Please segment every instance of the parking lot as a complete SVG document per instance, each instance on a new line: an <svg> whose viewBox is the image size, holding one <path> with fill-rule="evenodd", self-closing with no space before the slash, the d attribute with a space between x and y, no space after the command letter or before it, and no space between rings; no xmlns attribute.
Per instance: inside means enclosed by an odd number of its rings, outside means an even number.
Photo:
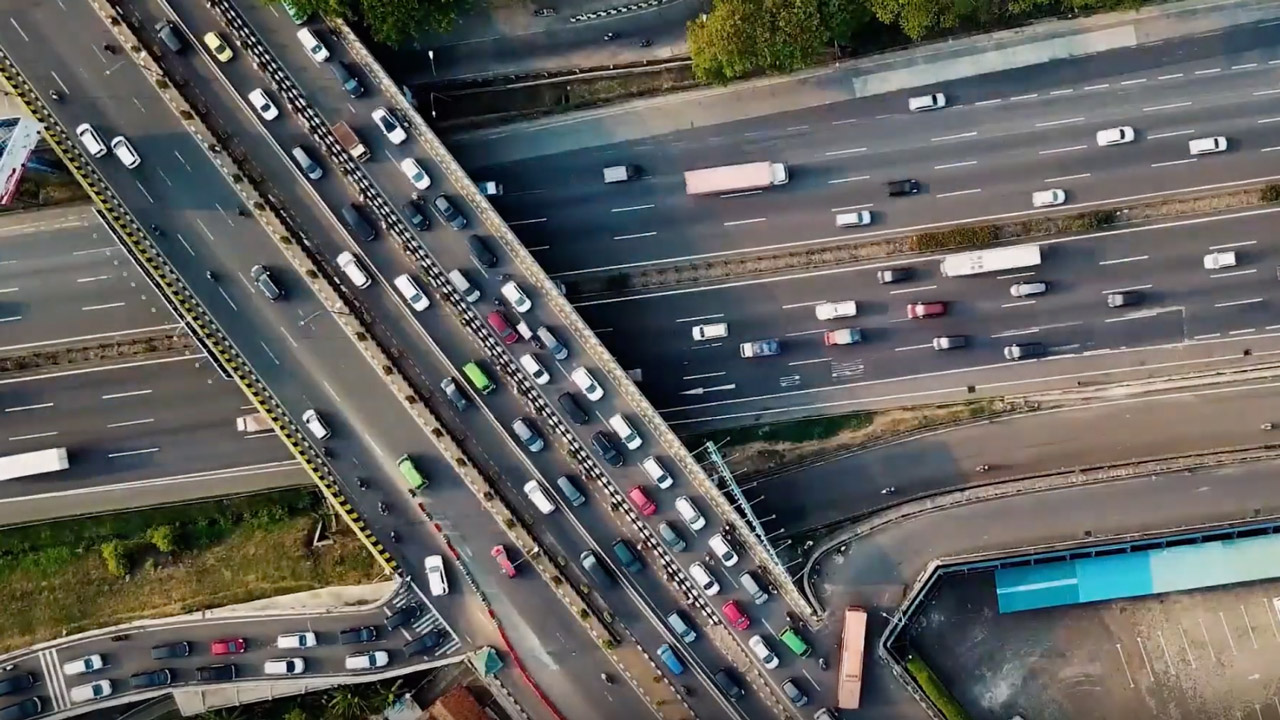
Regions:
<svg viewBox="0 0 1280 720"><path fill-rule="evenodd" d="M911 628L911 644L976 720L1006 720L1019 714L1029 720L1180 718L1196 719L1280 720L1280 696L1275 668L1280 665L1280 580L1194 592L1003 615L997 614L993 575L977 574L948 580L928 603Z"/></svg>

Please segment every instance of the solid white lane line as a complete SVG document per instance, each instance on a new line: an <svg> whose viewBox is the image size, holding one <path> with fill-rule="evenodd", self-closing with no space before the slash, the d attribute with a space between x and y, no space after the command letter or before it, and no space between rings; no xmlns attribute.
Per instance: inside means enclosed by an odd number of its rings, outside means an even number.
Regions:
<svg viewBox="0 0 1280 720"><path fill-rule="evenodd" d="M508 227L509 226L546 222L548 218L536 218L538 219L533 219L513 221L508 222Z"/></svg>
<svg viewBox="0 0 1280 720"><path fill-rule="evenodd" d="M1276 150L1280 150L1280 146L1271 146L1273 147L1269 147L1261 149L1260 152L1268 152Z"/></svg>
<svg viewBox="0 0 1280 720"><path fill-rule="evenodd" d="M895 352L903 351L908 350L923 349L932 348L932 343L919 345L899 347L894 349Z"/></svg>
<svg viewBox="0 0 1280 720"><path fill-rule="evenodd" d="M159 447L146 449L107 454L107 458L113 458L134 455L158 452Z"/></svg>
<svg viewBox="0 0 1280 720"><path fill-rule="evenodd" d="M725 372L716 372L712 373L708 373L689 376L685 376L681 379L686 380L691 380L722 376L728 374Z"/></svg>
<svg viewBox="0 0 1280 720"><path fill-rule="evenodd" d="M114 423L107 425L108 428L113 428L122 427L141 424L145 424L154 422L154 418L147 419Z"/></svg>
<svg viewBox="0 0 1280 720"><path fill-rule="evenodd" d="M1153 168L1163 167L1196 162L1199 158L1190 158L1174 161L1170 161L1159 163L1155 163L1150 166Z"/></svg>
<svg viewBox="0 0 1280 720"><path fill-rule="evenodd" d="M147 389L149 390L142 390L111 394L103 395L102 394L101 399L114 399L126 397L130 397L142 395L150 394L154 391Z"/></svg>
<svg viewBox="0 0 1280 720"><path fill-rule="evenodd" d="M968 190L958 191L946 193L942 193L935 196L939 198L948 197L971 194L976 193L980 193L982 189L972 189Z"/></svg>
<svg viewBox="0 0 1280 720"><path fill-rule="evenodd" d="M794 366L817 363L825 362L829 362L831 358L820 358L818 359L802 361L789 362L787 366Z"/></svg>
<svg viewBox="0 0 1280 720"><path fill-rule="evenodd" d="M1218 307L1218 308L1257 303L1263 302L1264 298L1259 297L1250 299L1220 303L1215 304L1214 307Z"/></svg>
<svg viewBox="0 0 1280 720"><path fill-rule="evenodd" d="M1147 139L1154 139L1177 136L1196 133L1196 130L1182 130L1180 131L1175 131L1150 135L1147 136Z"/></svg>
<svg viewBox="0 0 1280 720"><path fill-rule="evenodd" d="M687 322L695 322L703 320L722 318L725 314L721 313L717 314L677 319L674 321L678 323Z"/></svg>
<svg viewBox="0 0 1280 720"><path fill-rule="evenodd" d="M1101 294L1107 294L1146 289L1153 287L1150 283L1146 285L1134 286L1101 291Z"/></svg>
<svg viewBox="0 0 1280 720"><path fill-rule="evenodd" d="M932 285L928 286L916 287L890 291L890 295L918 292L923 291L937 289L938 285Z"/></svg>
<svg viewBox="0 0 1280 720"><path fill-rule="evenodd" d="M739 225L756 223L765 221L767 218L761 217L762 218L757 218L745 220L724 222L723 226L727 227Z"/></svg>
<svg viewBox="0 0 1280 720"><path fill-rule="evenodd" d="M1087 178L1091 176L1090 172L1076 175L1058 177L1046 179L1042 182L1051 183L1059 181Z"/></svg>
<svg viewBox="0 0 1280 720"><path fill-rule="evenodd" d="M804 331L792 333L787 333L784 337L796 337L808 335L818 334L827 332L827 329L820 329L818 330Z"/></svg>
<svg viewBox="0 0 1280 720"><path fill-rule="evenodd" d="M1143 318L1153 317L1158 314L1155 312L1147 312L1107 319L1104 322L1110 323Z"/></svg>
<svg viewBox="0 0 1280 720"><path fill-rule="evenodd" d="M1250 270L1245 270L1226 273L1211 274L1209 278L1220 278L1231 277L1256 273L1257 269L1248 269Z"/></svg>
<svg viewBox="0 0 1280 720"><path fill-rule="evenodd" d="M1280 121L1280 117L1274 117L1272 118L1262 119L1257 121L1258 124L1263 124Z"/></svg>
<svg viewBox="0 0 1280 720"><path fill-rule="evenodd" d="M1280 89L1269 89L1271 90L1258 91L1251 93L1255 96L1259 96L1280 93Z"/></svg>
<svg viewBox="0 0 1280 720"><path fill-rule="evenodd" d="M854 148L828 152L825 153L825 156L837 156L846 154L862 152L868 148L862 147L859 148Z"/></svg>
<svg viewBox="0 0 1280 720"><path fill-rule="evenodd" d="M632 211L646 209L650 209L656 206L653 204L646 205L634 206L628 207L610 209L614 213Z"/></svg>
<svg viewBox="0 0 1280 720"><path fill-rule="evenodd" d="M946 169L958 167L968 166L977 164L976 160L972 161L966 161L935 166L933 169Z"/></svg>
<svg viewBox="0 0 1280 720"><path fill-rule="evenodd" d="M1037 123L1036 122L1035 127L1047 127L1078 122L1082 121L1086 118L1080 117L1071 118Z"/></svg>
<svg viewBox="0 0 1280 720"><path fill-rule="evenodd" d="M931 142L935 142L959 139L978 135L977 131L970 132L952 135L931 138Z"/></svg>
<svg viewBox="0 0 1280 720"><path fill-rule="evenodd" d="M1100 261L1098 265L1108 265L1117 264L1149 259L1149 256L1145 255L1141 256L1137 256L1120 259L1104 261Z"/></svg>
<svg viewBox="0 0 1280 720"><path fill-rule="evenodd" d="M1230 243L1210 246L1210 250L1219 250L1258 244L1256 240L1249 240L1247 241L1241 241Z"/></svg>
<svg viewBox="0 0 1280 720"><path fill-rule="evenodd" d="M616 236L612 239L616 240L625 240L632 239L655 236L657 234L655 231L649 232Z"/></svg>
<svg viewBox="0 0 1280 720"><path fill-rule="evenodd" d="M871 207L875 204L867 203L869 204L865 204L845 207L837 208L833 208L829 211L834 212L840 212L849 210L853 210Z"/></svg>
<svg viewBox="0 0 1280 720"><path fill-rule="evenodd" d="M23 411L51 407L55 404L53 402L24 406L18 406L4 409L4 413Z"/></svg>
<svg viewBox="0 0 1280 720"><path fill-rule="evenodd" d="M870 176L857 176L855 177L851 177L832 180L828 181L828 184L838 184L853 181L869 179Z"/></svg>
<svg viewBox="0 0 1280 720"><path fill-rule="evenodd" d="M1191 101L1183 101L1185 102L1173 103L1142 108L1142 112L1146 112L1163 110L1189 106L1193 104Z"/></svg>
<svg viewBox="0 0 1280 720"><path fill-rule="evenodd" d="M1054 149L1039 151L1038 154L1043 155L1071 151L1086 149L1088 145L1079 145Z"/></svg>

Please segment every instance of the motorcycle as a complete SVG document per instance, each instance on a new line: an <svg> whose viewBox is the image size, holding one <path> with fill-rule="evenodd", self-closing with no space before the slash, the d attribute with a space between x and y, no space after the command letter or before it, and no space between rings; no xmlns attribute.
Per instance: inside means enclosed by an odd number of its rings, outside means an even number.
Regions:
<svg viewBox="0 0 1280 720"><path fill-rule="evenodd" d="M618 37L616 33L611 32L604 35L604 41L610 41L615 39Z"/></svg>
<svg viewBox="0 0 1280 720"><path fill-rule="evenodd" d="M986 472L990 469L989 465L984 464L977 466L976 471L980 473Z"/></svg>
<svg viewBox="0 0 1280 720"><path fill-rule="evenodd" d="M396 531L392 530L389 534L389 539L394 543L398 544L399 540L399 536Z"/></svg>
<svg viewBox="0 0 1280 720"><path fill-rule="evenodd" d="M104 51L109 54L114 55L117 53L117 49L115 45L107 43L102 46Z"/></svg>
<svg viewBox="0 0 1280 720"><path fill-rule="evenodd" d="M613 678L609 674L605 673L601 673L601 678L606 684L611 685L614 683Z"/></svg>
<svg viewBox="0 0 1280 720"><path fill-rule="evenodd" d="M357 487L362 490L367 490L369 486L368 481L362 478L357 478L356 481Z"/></svg>
<svg viewBox="0 0 1280 720"><path fill-rule="evenodd" d="M1264 430L1271 430L1274 428L1273 423L1268 422L1261 425L1261 429Z"/></svg>
<svg viewBox="0 0 1280 720"><path fill-rule="evenodd" d="M216 282L216 276L212 270L207 270L206 273L207 278L212 282Z"/></svg>
<svg viewBox="0 0 1280 720"><path fill-rule="evenodd" d="M56 101L62 101L62 95L59 91L55 89L51 89L49 92L51 98Z"/></svg>
<svg viewBox="0 0 1280 720"><path fill-rule="evenodd" d="M896 487L890 486L881 490L880 493L883 495L893 495L896 491Z"/></svg>
<svg viewBox="0 0 1280 720"><path fill-rule="evenodd" d="M385 502L379 502L378 508L381 515L388 515L389 509Z"/></svg>
<svg viewBox="0 0 1280 720"><path fill-rule="evenodd" d="M819 658L818 663L819 669L825 671L827 668L827 662L825 658Z"/></svg>
<svg viewBox="0 0 1280 720"><path fill-rule="evenodd" d="M126 640L129 636L126 634L118 634L110 637L110 641L114 642L118 642Z"/></svg>
<svg viewBox="0 0 1280 720"><path fill-rule="evenodd" d="M541 8L537 9L533 12L533 16L538 17L548 17L556 15L555 9L551 8Z"/></svg>
<svg viewBox="0 0 1280 720"><path fill-rule="evenodd" d="M652 45L652 41L649 39L644 39L639 42L639 47L649 47Z"/></svg>

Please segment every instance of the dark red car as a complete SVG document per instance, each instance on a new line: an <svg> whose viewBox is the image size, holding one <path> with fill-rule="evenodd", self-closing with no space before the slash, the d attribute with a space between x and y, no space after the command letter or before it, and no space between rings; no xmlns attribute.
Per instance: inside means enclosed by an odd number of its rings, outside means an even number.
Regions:
<svg viewBox="0 0 1280 720"><path fill-rule="evenodd" d="M234 639L222 639L211 642L211 651L213 655L224 655L244 653L247 647L245 639L240 638Z"/></svg>
<svg viewBox="0 0 1280 720"><path fill-rule="evenodd" d="M486 316L487 321L491 327L504 343L509 345L515 343L518 339L518 335L502 312L498 310L494 310Z"/></svg>
<svg viewBox="0 0 1280 720"><path fill-rule="evenodd" d="M908 318L925 318L945 315L947 308L946 303L942 302L916 302L908 305L907 310Z"/></svg>

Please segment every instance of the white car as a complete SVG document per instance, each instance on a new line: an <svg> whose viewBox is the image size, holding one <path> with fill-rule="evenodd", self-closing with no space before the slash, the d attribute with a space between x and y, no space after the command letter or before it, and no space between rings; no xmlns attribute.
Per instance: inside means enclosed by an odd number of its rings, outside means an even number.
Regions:
<svg viewBox="0 0 1280 720"><path fill-rule="evenodd" d="M110 143L111 150L122 163L127 168L131 169L137 167L141 161L140 157L126 138L122 136L116 136Z"/></svg>
<svg viewBox="0 0 1280 720"><path fill-rule="evenodd" d="M264 120L272 120L279 116L279 112L276 106L271 101L263 90L259 88L253 90L248 93L247 98Z"/></svg>
<svg viewBox="0 0 1280 720"><path fill-rule="evenodd" d="M714 578L703 564L699 562L695 562L689 568L689 574L707 596L713 596L719 593L720 589L720 585Z"/></svg>
<svg viewBox="0 0 1280 720"><path fill-rule="evenodd" d="M709 538L708 543L709 547L726 567L731 567L737 564L739 558L721 533L717 533Z"/></svg>
<svg viewBox="0 0 1280 720"><path fill-rule="evenodd" d="M374 669L386 666L389 662L389 654L385 651L380 650L376 651L366 652L348 655L345 660L345 669L353 671L368 670Z"/></svg>
<svg viewBox="0 0 1280 720"><path fill-rule="evenodd" d="M848 317L854 317L857 313L857 306L855 301L849 300L848 301L828 302L821 303L815 306L815 314L818 319L825 320Z"/></svg>
<svg viewBox="0 0 1280 720"><path fill-rule="evenodd" d="M416 311L421 311L430 307L430 300L422 291L415 280L409 274L403 274L393 278L393 284L401 294L407 303Z"/></svg>
<svg viewBox="0 0 1280 720"><path fill-rule="evenodd" d="M1189 141L1189 151L1192 156L1215 153L1225 151L1228 145L1226 137L1221 136L1216 136L1212 137L1198 138Z"/></svg>
<svg viewBox="0 0 1280 720"><path fill-rule="evenodd" d="M602 388L594 379L590 372L582 366L578 366L570 373L570 377L579 388L587 397L591 401L598 401L604 397L604 392Z"/></svg>
<svg viewBox="0 0 1280 720"><path fill-rule="evenodd" d="M427 577L429 591L432 596L442 596L447 594L449 589L442 555L430 555L425 558L424 564Z"/></svg>
<svg viewBox="0 0 1280 720"><path fill-rule="evenodd" d="M726 322L697 325L692 328L692 336L695 341L703 341L723 338L729 336L729 328Z"/></svg>
<svg viewBox="0 0 1280 720"><path fill-rule="evenodd" d="M318 413L315 409L309 409L302 414L303 423L316 439L321 440L327 439L330 435L331 431L320 417Z"/></svg>
<svg viewBox="0 0 1280 720"><path fill-rule="evenodd" d="M680 496L675 500L674 504L678 513L685 522L695 532L705 527L706 521L694 505L691 499L687 496Z"/></svg>
<svg viewBox="0 0 1280 720"><path fill-rule="evenodd" d="M95 158L104 156L109 151L101 137L90 124L84 123L75 128L75 132L88 153Z"/></svg>
<svg viewBox="0 0 1280 720"><path fill-rule="evenodd" d="M275 658L267 661L264 665L264 674L269 675L297 675L305 672L305 661L301 658Z"/></svg>
<svg viewBox="0 0 1280 720"><path fill-rule="evenodd" d="M1010 287L1010 296L1019 298L1046 293L1049 286L1044 282L1019 282Z"/></svg>
<svg viewBox="0 0 1280 720"><path fill-rule="evenodd" d="M109 696L113 693L113 687L112 682L108 679L101 679L94 682L74 687L69 690L69 698L72 702L79 703L90 701Z"/></svg>
<svg viewBox="0 0 1280 720"><path fill-rule="evenodd" d="M1233 251L1207 253L1203 259L1203 265L1205 269L1214 270L1233 267L1237 264L1236 253Z"/></svg>
<svg viewBox="0 0 1280 720"><path fill-rule="evenodd" d="M308 631L306 632L289 633L278 635L276 643L277 647L284 649L302 649L314 647L318 645L317 635L314 632Z"/></svg>
<svg viewBox="0 0 1280 720"><path fill-rule="evenodd" d="M773 669L779 666L779 658L772 652L767 643L761 635L757 634L752 636L748 641L748 645L766 669Z"/></svg>
<svg viewBox="0 0 1280 720"><path fill-rule="evenodd" d="M415 158L407 158L401 161L399 165L402 171L408 178L413 186L418 189L428 189L432 182Z"/></svg>
<svg viewBox="0 0 1280 720"><path fill-rule="evenodd" d="M371 283L371 279L360 264L357 258L350 251L345 251L340 253L336 260L338 265L343 271L352 284L361 289L369 287Z"/></svg>
<svg viewBox="0 0 1280 720"><path fill-rule="evenodd" d="M372 113L372 118L381 130L392 143L398 145L407 140L407 134L396 118L384 107L379 106Z"/></svg>
<svg viewBox="0 0 1280 720"><path fill-rule="evenodd" d="M105 667L105 662L101 654L92 654L81 658L64 663L62 667L63 673L70 676L93 672Z"/></svg>
<svg viewBox="0 0 1280 720"><path fill-rule="evenodd" d="M518 359L521 366L532 378L537 385L544 385L550 382L551 378L549 374L535 356L530 353L527 353L520 356Z"/></svg>
<svg viewBox="0 0 1280 720"><path fill-rule="evenodd" d="M1120 127L1110 128L1098 131L1096 134L1096 141L1098 146L1108 146L1128 143L1133 141L1136 136L1133 128L1129 126L1122 126Z"/></svg>
<svg viewBox="0 0 1280 720"><path fill-rule="evenodd" d="M509 281L502 285L500 289L501 293L517 312L521 313L525 313L532 309L532 303L515 281Z"/></svg>
<svg viewBox="0 0 1280 720"><path fill-rule="evenodd" d="M1066 199L1066 195L1064 190L1055 188L1034 192L1032 195L1033 208L1048 207L1060 205L1064 203Z"/></svg>

